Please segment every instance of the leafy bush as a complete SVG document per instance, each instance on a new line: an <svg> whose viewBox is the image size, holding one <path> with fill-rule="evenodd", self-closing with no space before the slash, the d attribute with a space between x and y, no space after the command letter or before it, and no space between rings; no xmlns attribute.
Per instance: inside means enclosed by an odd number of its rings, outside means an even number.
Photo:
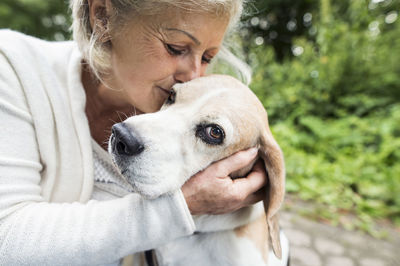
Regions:
<svg viewBox="0 0 400 266"><path fill-rule="evenodd" d="M342 9L324 0L319 20L313 22L318 32L315 42L304 38L296 39L292 48L295 57L279 63L274 60L275 54L271 47L260 46L252 48L252 57L257 65L251 87L261 99L268 111L274 132L285 153L287 168L287 188L289 192L298 194L301 198L320 202L329 206L322 215L337 221L339 212L351 212L357 214L356 225L369 229L368 224L372 219L389 218L400 224L400 50L400 20L388 23L387 14L370 11L364 1L349 1L345 14L339 13Z"/></svg>
<svg viewBox="0 0 400 266"><path fill-rule="evenodd" d="M1 0L0 5L0 28L9 28L31 35L50 40L64 40L70 38L69 28L71 21L68 11L68 0L53 0L49 1L41 0Z"/></svg>

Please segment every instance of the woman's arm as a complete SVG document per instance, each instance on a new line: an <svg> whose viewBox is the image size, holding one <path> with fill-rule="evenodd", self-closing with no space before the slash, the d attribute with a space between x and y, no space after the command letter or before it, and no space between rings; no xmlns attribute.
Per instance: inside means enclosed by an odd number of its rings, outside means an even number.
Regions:
<svg viewBox="0 0 400 266"><path fill-rule="evenodd" d="M123 198L103 202L91 201L86 204L72 203L58 204L42 202L29 203L0 220L0 265L7 265L94 265L114 262L129 254L153 248L166 243L178 237L193 233L194 228L190 218L182 205L183 201L180 194L176 193L170 197L162 197L152 201L136 201L134 195L129 195ZM7 196L1 199L7 200Z"/></svg>

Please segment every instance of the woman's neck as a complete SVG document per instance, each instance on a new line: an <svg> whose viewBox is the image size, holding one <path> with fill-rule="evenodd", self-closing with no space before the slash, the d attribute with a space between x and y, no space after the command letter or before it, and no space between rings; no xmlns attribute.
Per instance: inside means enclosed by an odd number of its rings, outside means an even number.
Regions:
<svg viewBox="0 0 400 266"><path fill-rule="evenodd" d="M86 96L86 102L85 111L88 119L91 135L99 145L106 149L109 137L111 133L111 128L113 124L123 121L128 117L136 114L135 107L124 101L123 92L108 88L98 81L90 72L83 68L82 75L82 81Z"/></svg>

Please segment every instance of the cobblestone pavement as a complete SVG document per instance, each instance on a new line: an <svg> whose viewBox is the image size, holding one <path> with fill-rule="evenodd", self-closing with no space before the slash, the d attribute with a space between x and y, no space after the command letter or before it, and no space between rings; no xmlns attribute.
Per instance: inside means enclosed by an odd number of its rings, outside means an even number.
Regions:
<svg viewBox="0 0 400 266"><path fill-rule="evenodd" d="M391 235L389 240L379 240L360 232L351 232L341 228L333 227L328 225L315 222L304 218L294 212L283 211L280 218L281 226L289 240L290 244L290 250L291 266L400 266L400 234Z"/></svg>

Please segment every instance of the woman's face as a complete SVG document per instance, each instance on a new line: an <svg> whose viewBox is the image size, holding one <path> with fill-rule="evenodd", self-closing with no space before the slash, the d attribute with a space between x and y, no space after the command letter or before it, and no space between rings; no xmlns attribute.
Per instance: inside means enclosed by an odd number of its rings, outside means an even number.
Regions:
<svg viewBox="0 0 400 266"><path fill-rule="evenodd" d="M135 106L138 112L154 112L158 110L169 95L169 91L175 83L185 82L205 74L206 69L211 60L219 51L228 23L228 19L217 18L211 15L188 13L182 13L166 11L166 14L135 19L128 24L125 30L112 37L111 43L112 47L111 55L112 71L111 76L105 80L115 90L120 91L119 100Z"/></svg>

